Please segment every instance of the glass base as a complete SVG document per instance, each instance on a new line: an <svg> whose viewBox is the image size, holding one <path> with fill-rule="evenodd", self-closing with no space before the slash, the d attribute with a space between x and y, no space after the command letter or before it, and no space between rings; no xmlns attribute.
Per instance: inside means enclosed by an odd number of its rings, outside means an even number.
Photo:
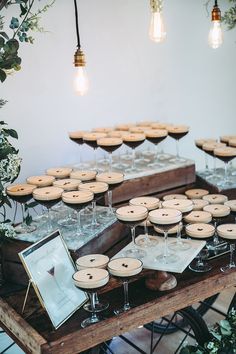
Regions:
<svg viewBox="0 0 236 354"><path fill-rule="evenodd" d="M236 264L232 264L232 265L229 264L225 266L220 268L221 271L224 272L228 272L232 269L235 269L236 268Z"/></svg>
<svg viewBox="0 0 236 354"><path fill-rule="evenodd" d="M147 235L143 234L138 236L135 241L137 245L138 246L144 248L154 247L159 243L158 239L154 236Z"/></svg>
<svg viewBox="0 0 236 354"><path fill-rule="evenodd" d="M38 228L34 225L31 225L21 224L15 227L16 234L17 233L23 234L27 233L30 233L36 230Z"/></svg>
<svg viewBox="0 0 236 354"><path fill-rule="evenodd" d="M118 309L117 309L113 311L115 315L118 315L130 310L132 307L128 304L129 305L124 305L122 308Z"/></svg>
<svg viewBox="0 0 236 354"><path fill-rule="evenodd" d="M109 303L107 302L101 303L99 302L95 304L95 308L92 312L91 304L89 303L88 303L83 306L84 310L85 310L92 313L93 312L99 313L100 312L104 311L109 308Z"/></svg>
<svg viewBox="0 0 236 354"><path fill-rule="evenodd" d="M164 166L164 164L163 163L153 162L154 163L149 163L147 166L149 167L160 168Z"/></svg>
<svg viewBox="0 0 236 354"><path fill-rule="evenodd" d="M220 241L217 243L213 241L208 241L206 245L207 249L212 250L218 252L216 251L221 251L226 249L228 245L227 244L226 242L222 241Z"/></svg>
<svg viewBox="0 0 236 354"><path fill-rule="evenodd" d="M68 218L61 220L58 221L58 224L63 227L72 227L77 224L77 220L72 218L69 218L68 216Z"/></svg>
<svg viewBox="0 0 236 354"><path fill-rule="evenodd" d="M207 263L203 263L199 264L198 261L193 262L190 266L189 264L189 269L195 272L203 273L206 272L210 271L213 268Z"/></svg>
<svg viewBox="0 0 236 354"><path fill-rule="evenodd" d="M172 253L170 253L166 256L162 255L160 255L156 257L155 256L155 260L163 264L170 264L175 263L179 261L179 257L176 255Z"/></svg>
<svg viewBox="0 0 236 354"><path fill-rule="evenodd" d="M81 327L84 328L85 328L100 321L101 319L99 317L95 316L88 318L82 321L81 323Z"/></svg>
<svg viewBox="0 0 236 354"><path fill-rule="evenodd" d="M189 250L191 247L190 243L186 241L180 240L181 241L176 241L171 243L168 245L169 249L179 251L177 250L182 251Z"/></svg>
<svg viewBox="0 0 236 354"><path fill-rule="evenodd" d="M181 157L177 157L177 155L175 158L168 160L172 163L182 163L187 161L187 159Z"/></svg>
<svg viewBox="0 0 236 354"><path fill-rule="evenodd" d="M140 259L144 258L147 254L144 250L142 250L135 248L134 248L124 251L123 255L126 257L131 257L135 258Z"/></svg>

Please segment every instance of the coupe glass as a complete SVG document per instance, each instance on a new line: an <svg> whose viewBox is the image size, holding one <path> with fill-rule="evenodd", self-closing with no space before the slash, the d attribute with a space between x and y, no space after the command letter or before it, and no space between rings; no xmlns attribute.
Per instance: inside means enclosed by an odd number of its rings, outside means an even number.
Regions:
<svg viewBox="0 0 236 354"><path fill-rule="evenodd" d="M170 160L171 162L178 163L184 162L187 160L184 158L180 157L179 152L179 140L183 138L184 136L188 134L189 130L189 127L187 126L175 125L171 126L168 126L167 131L168 129L168 135L174 139L175 139L176 143L176 156L175 158Z"/></svg>
<svg viewBox="0 0 236 354"><path fill-rule="evenodd" d="M149 213L149 219L152 224L162 230L162 231L164 235L164 253L156 257L156 261L160 261L163 264L169 264L177 262L180 258L175 254L170 252L169 248L168 247L168 231L175 226L179 224L182 218L182 213L178 210L172 209L168 209L160 208L162 209L157 209L150 212Z"/></svg>
<svg viewBox="0 0 236 354"><path fill-rule="evenodd" d="M126 171L130 173L136 172L139 170L136 168L135 161L136 156L135 151L135 149L142 144L145 140L145 135L143 134L139 134L131 133L124 136L123 137L123 143L132 149L132 160L131 167L126 170Z"/></svg>
<svg viewBox="0 0 236 354"><path fill-rule="evenodd" d="M93 193L87 190L83 190L79 191L71 191L63 192L62 196L62 200L64 203L66 205L74 210L76 210L77 214L77 225L76 236L82 236L86 233L82 230L81 223L81 213L84 208L92 201L94 197Z"/></svg>
<svg viewBox="0 0 236 354"><path fill-rule="evenodd" d="M188 236L193 239L200 240L206 240L206 241L213 236L215 232L215 228L213 225L201 223L197 223L195 224L191 224L187 225L185 229ZM211 270L212 268L210 264L206 262L206 259L208 255L208 252L206 248L203 248L199 253L196 258L197 259L193 261L189 267L192 271L197 272L207 272Z"/></svg>
<svg viewBox="0 0 236 354"><path fill-rule="evenodd" d="M88 133L84 131L72 131L74 132L69 132L69 136L70 140L71 140L77 144L78 144L79 150L79 163L76 165L74 166L80 169L84 169L88 166L84 163L83 164L82 153L82 146L84 145L83 134Z"/></svg>
<svg viewBox="0 0 236 354"><path fill-rule="evenodd" d="M220 268L222 272L227 272L231 270L232 269L236 268L236 265L234 260L235 258L235 243L231 243L230 246L230 260L229 264Z"/></svg>
<svg viewBox="0 0 236 354"><path fill-rule="evenodd" d="M196 147L200 149L200 150L204 152L205 160L205 168L202 174L202 175L207 176L211 175L211 173L209 167L208 154L203 149L203 145L207 143L215 143L218 141L215 139L198 139L194 141L196 142L195 143Z"/></svg>
<svg viewBox="0 0 236 354"><path fill-rule="evenodd" d="M190 212L193 210L193 204L191 200L187 199L188 200L182 199L176 200L172 199L174 200L169 200L162 202L162 208L165 208L178 210L182 213L182 217L184 217ZM177 236L177 240L169 245L169 248L176 251L184 251L190 249L191 247L190 243L186 240L182 239L181 231L183 227L183 224L181 220L178 226Z"/></svg>
<svg viewBox="0 0 236 354"><path fill-rule="evenodd" d="M104 138L98 139L97 143L99 147L106 151L108 153L109 157L109 172L112 172L112 153L121 147L121 146L123 142L121 138L116 138L106 137Z"/></svg>
<svg viewBox="0 0 236 354"><path fill-rule="evenodd" d="M97 291L104 287L108 283L109 279L109 275L108 271L104 269L94 268L87 268L89 269L80 270L73 274L73 279L75 286L82 290L86 292L90 300L90 311L87 307L87 311L91 312L91 317L87 318L81 322L81 327L83 328L87 327L91 325L100 321L101 319L97 314L104 311L96 306L96 297Z"/></svg>
<svg viewBox="0 0 236 354"><path fill-rule="evenodd" d="M90 254L77 258L76 263L77 270L87 269L92 268L92 269L97 268L104 269L106 268L109 261L109 257L105 255L99 254ZM95 295L95 310L103 311L107 309L109 307L109 303L107 302L101 302L98 297L97 292ZM84 305L84 309L91 312L92 308L91 307L91 303L88 303Z"/></svg>
<svg viewBox="0 0 236 354"><path fill-rule="evenodd" d="M223 219L230 214L230 209L228 206L220 204L211 204L204 207L203 210L204 211L211 213L215 229L215 233L213 237L213 241L208 242L207 245L208 249L211 249L215 251L219 251L225 249L227 246L224 241L220 240L218 233L217 228L219 222L222 222Z"/></svg>
<svg viewBox="0 0 236 354"><path fill-rule="evenodd" d="M27 220L28 212L26 212L26 210L25 206L27 202L31 199L32 199L32 195L33 191L36 187L36 186L28 184L17 184L13 185L9 185L6 190L6 192L11 199L16 202L20 204L21 208L22 217L22 221L19 225L15 227L15 231L18 233L30 233L36 230L36 226L31 224L32 225L27 225L26 220Z"/></svg>
<svg viewBox="0 0 236 354"><path fill-rule="evenodd" d="M40 204L41 204L47 208L47 212L48 212L47 216L46 229L47 233L49 233L54 230L53 229L51 213L50 211L52 206L56 205L61 200L61 196L63 192L63 189L58 187L50 186L52 187L46 187L38 188L34 189L33 194L33 198Z"/></svg>
<svg viewBox="0 0 236 354"><path fill-rule="evenodd" d="M124 255L128 257L132 257L141 259L145 257L147 253L143 250L138 248L136 243L135 236L135 228L141 223L145 221L148 215L148 209L142 206L123 206L125 207L121 207L116 210L116 216L119 221L130 227L132 239L132 247L124 252Z"/></svg>
<svg viewBox="0 0 236 354"><path fill-rule="evenodd" d="M235 225L236 223L236 199L231 200L227 201L223 204L229 207L231 211L231 213L234 219Z"/></svg>
<svg viewBox="0 0 236 354"><path fill-rule="evenodd" d="M88 190L94 194L94 198L92 202L92 222L90 226L93 230L98 227L100 226L100 222L98 222L97 217L97 200L103 197L107 191L108 189L108 184L103 182L90 182L86 183L79 185L79 190Z"/></svg>
<svg viewBox="0 0 236 354"><path fill-rule="evenodd" d="M146 248L153 247L157 245L159 240L155 237L148 234L148 223L150 223L147 216L147 219L143 222L144 228L144 235L138 235L140 236L136 239L136 243L137 243L139 247ZM144 196L145 197L140 197L134 198L129 201L130 206L142 206L148 209L148 211L154 210L158 208L159 208L159 199L154 197ZM142 225L143 224L139 225L142 226Z"/></svg>
<svg viewBox="0 0 236 354"><path fill-rule="evenodd" d="M69 178L65 179L61 179L54 182L53 183L54 186L57 187L62 188L64 191L65 192L78 190L78 187L81 182L79 179L74 179ZM68 208L68 212L66 212L67 216L62 219L58 220L58 224L61 226L66 227L70 227L75 225L77 221L76 220L73 216L73 210L70 208Z"/></svg>
<svg viewBox="0 0 236 354"><path fill-rule="evenodd" d="M105 133L91 132L93 133L87 133L83 135L83 140L85 143L86 144L92 148L93 148L94 154L94 167L95 171L98 171L97 154L97 147L98 149L97 141L98 139L103 138L107 136L107 134Z"/></svg>
<svg viewBox="0 0 236 354"><path fill-rule="evenodd" d="M123 183L124 179L124 175L122 173L114 172L110 172L108 173L103 173L99 174L96 176L96 180L99 182L104 182L108 184L107 198L108 200L108 208L106 212L106 216L104 216L109 218L115 215L113 210L112 203L112 191Z"/></svg>
<svg viewBox="0 0 236 354"><path fill-rule="evenodd" d="M220 175L217 173L216 166L216 159L214 153L214 149L221 147L225 147L226 146L224 143L210 142L211 143L207 142L209 143L204 143L202 146L203 151L213 158L213 168L212 173L208 176L209 180L215 183L221 179Z"/></svg>
<svg viewBox="0 0 236 354"><path fill-rule="evenodd" d="M236 157L236 148L230 147L221 147L223 148L218 148L214 149L214 155L219 159L224 162L224 176L223 180L220 181L216 184L219 186L223 189L226 189L232 187L233 184L229 177L228 170L228 163Z"/></svg>
<svg viewBox="0 0 236 354"><path fill-rule="evenodd" d="M145 131L146 139L150 142L155 145L155 153L154 162L152 162L147 165L150 167L162 167L163 165L164 164L160 162L158 154L158 147L159 143L163 141L168 135L168 134L167 130L156 129L153 129Z"/></svg>
<svg viewBox="0 0 236 354"><path fill-rule="evenodd" d="M113 276L118 278L122 280L124 292L124 303L122 307L114 310L114 314L118 315L130 310L132 306L130 304L129 299L128 286L130 278L138 274L142 271L143 263L138 259L126 257L122 258L118 258L111 260L108 264L108 270Z"/></svg>

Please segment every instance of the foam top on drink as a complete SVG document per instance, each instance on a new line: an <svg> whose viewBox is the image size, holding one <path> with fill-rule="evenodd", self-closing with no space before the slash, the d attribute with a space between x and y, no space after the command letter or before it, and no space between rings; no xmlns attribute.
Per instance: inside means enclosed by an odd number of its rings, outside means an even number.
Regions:
<svg viewBox="0 0 236 354"><path fill-rule="evenodd" d="M114 172L107 172L103 173L97 174L96 179L98 182L104 182L108 184L115 184L122 183L124 179L124 175L122 173Z"/></svg>
<svg viewBox="0 0 236 354"><path fill-rule="evenodd" d="M34 199L44 201L48 201L55 200L60 198L63 192L63 189L58 187L50 186L51 187L47 187L37 188L33 190L33 195Z"/></svg>
<svg viewBox="0 0 236 354"><path fill-rule="evenodd" d="M52 176L56 178L65 178L69 177L71 172L72 172L72 168L67 168L60 167L56 168L51 168L46 170L46 174Z"/></svg>
<svg viewBox="0 0 236 354"><path fill-rule="evenodd" d="M78 270L88 268L106 268L107 265L109 261L109 257L105 255L101 254L90 254L78 258L76 261L76 265Z"/></svg>
<svg viewBox="0 0 236 354"><path fill-rule="evenodd" d="M205 189L200 189L194 188L196 189L190 189L186 191L185 192L185 193L189 199L199 199L203 197L204 196L209 194L209 191Z"/></svg>
<svg viewBox="0 0 236 354"><path fill-rule="evenodd" d="M46 187L52 185L55 180L55 177L51 176L44 175L40 176L31 176L26 179L27 183L34 185L36 185L38 187Z"/></svg>
<svg viewBox="0 0 236 354"><path fill-rule="evenodd" d="M225 195L221 194L209 194L205 196L203 196L203 200L205 200L209 202L211 204L221 204L225 203L228 199L229 198Z"/></svg>
<svg viewBox="0 0 236 354"><path fill-rule="evenodd" d="M140 221L146 219L148 215L148 211L146 207L142 206L123 206L125 207L121 207L116 210L116 215L119 220L124 221L130 222L135 221Z"/></svg>
<svg viewBox="0 0 236 354"><path fill-rule="evenodd" d="M66 191L70 190L74 190L78 189L78 187L81 182L81 180L77 179L72 179L69 178L65 179L61 179L53 182L53 185L57 187L64 188L62 189Z"/></svg>
<svg viewBox="0 0 236 354"><path fill-rule="evenodd" d="M128 277L133 276L139 274L142 270L143 264L139 259L127 257L121 257L123 258L118 258L111 260L108 264L108 269L111 274L115 276L122 277Z"/></svg>
<svg viewBox="0 0 236 354"><path fill-rule="evenodd" d="M217 228L218 235L223 238L231 240L235 240L236 238L236 224L221 224L223 225L219 225Z"/></svg>
<svg viewBox="0 0 236 354"><path fill-rule="evenodd" d="M210 203L206 200L200 199L191 199L193 203L193 210L195 211L199 211L204 209L202 208Z"/></svg>
<svg viewBox="0 0 236 354"><path fill-rule="evenodd" d="M198 238L202 239L211 237L213 236L215 232L215 228L213 225L202 223L197 223L193 224L187 225L185 229L188 236L189 235L191 237Z"/></svg>
<svg viewBox="0 0 236 354"><path fill-rule="evenodd" d="M166 137L168 135L168 131L164 129L147 129L149 130L145 130L144 132L147 138L149 137L152 138Z"/></svg>
<svg viewBox="0 0 236 354"><path fill-rule="evenodd" d="M230 206L231 211L236 212L236 199L232 200L230 200L225 202L224 205L228 206L229 208Z"/></svg>
<svg viewBox="0 0 236 354"><path fill-rule="evenodd" d="M95 179L97 173L96 171L86 170L81 170L83 171L75 170L77 171L72 171L70 174L70 178L75 179L77 179L83 181L87 181Z"/></svg>
<svg viewBox="0 0 236 354"><path fill-rule="evenodd" d="M220 204L211 204L206 206L202 209L205 211L211 213L213 217L217 218L218 217L224 217L230 214L230 208L228 206Z"/></svg>
<svg viewBox="0 0 236 354"><path fill-rule="evenodd" d="M101 287L107 284L109 280L109 274L107 270L98 268L87 268L78 271L73 275L73 279L76 286L80 288L87 289L92 289Z"/></svg>
<svg viewBox="0 0 236 354"><path fill-rule="evenodd" d="M190 223L210 223L212 219L212 214L210 212L204 211L193 211L184 217L185 222Z"/></svg>
<svg viewBox="0 0 236 354"><path fill-rule="evenodd" d="M89 190L93 192L94 194L98 194L106 192L108 189L108 184L103 182L87 182L89 183L81 184L79 186L79 190Z"/></svg>
<svg viewBox="0 0 236 354"><path fill-rule="evenodd" d="M159 204L160 200L157 198L155 197L144 196L140 197L137 197L130 200L129 203L131 205L143 206L147 208L149 211L155 209L159 208Z"/></svg>
<svg viewBox="0 0 236 354"><path fill-rule="evenodd" d="M175 209L180 211L183 213L190 212L193 208L193 204L191 200L185 199L175 199L171 200L167 200L163 202L162 203L162 208L166 208Z"/></svg>
<svg viewBox="0 0 236 354"><path fill-rule="evenodd" d="M150 222L159 225L168 225L178 223L181 221L182 217L182 213L178 210L165 208L163 208L159 209L153 210L149 212L149 218Z"/></svg>
<svg viewBox="0 0 236 354"><path fill-rule="evenodd" d="M8 195L13 196L24 196L32 194L33 190L37 187L35 185L27 184L28 183L25 183L21 184L15 184L7 186L7 188L6 190Z"/></svg>
<svg viewBox="0 0 236 354"><path fill-rule="evenodd" d="M83 190L79 191L68 191L63 193L62 195L62 199L65 203L72 204L80 204L87 203L93 200L94 196L94 195L91 191L87 190Z"/></svg>

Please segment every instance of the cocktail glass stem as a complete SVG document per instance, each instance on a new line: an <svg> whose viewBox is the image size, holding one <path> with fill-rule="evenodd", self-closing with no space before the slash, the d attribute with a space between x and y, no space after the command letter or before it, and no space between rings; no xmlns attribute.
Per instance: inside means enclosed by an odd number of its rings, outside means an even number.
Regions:
<svg viewBox="0 0 236 354"><path fill-rule="evenodd" d="M92 226L94 227L98 225L97 219L96 204L96 200L93 200L92 203Z"/></svg>
<svg viewBox="0 0 236 354"><path fill-rule="evenodd" d="M177 238L177 242L180 246L183 242L182 241L181 227L182 229L182 223L181 221L178 225Z"/></svg>
<svg viewBox="0 0 236 354"><path fill-rule="evenodd" d="M209 169L208 156L206 152L204 152L205 160L205 173L209 174Z"/></svg>
<svg viewBox="0 0 236 354"><path fill-rule="evenodd" d="M179 141L180 140L176 139L176 159L178 160L180 158L179 151Z"/></svg>
<svg viewBox="0 0 236 354"><path fill-rule="evenodd" d="M131 307L130 306L129 302L128 287L128 280L123 280L124 297L124 307L123 305L124 311L126 311L130 310Z"/></svg>
<svg viewBox="0 0 236 354"><path fill-rule="evenodd" d="M131 170L134 171L135 169L135 157L136 153L135 155L135 150L133 147L132 152L132 161Z"/></svg>
<svg viewBox="0 0 236 354"><path fill-rule="evenodd" d="M27 214L26 212L24 203L20 203L21 207L22 219L22 226L27 226L26 222Z"/></svg>
<svg viewBox="0 0 236 354"><path fill-rule="evenodd" d="M113 213L112 204L112 190L108 190L107 194L108 200L108 215L111 215L115 213Z"/></svg>
<svg viewBox="0 0 236 354"><path fill-rule="evenodd" d="M97 155L97 148L94 148L94 168L97 172L98 170Z"/></svg>
<svg viewBox="0 0 236 354"><path fill-rule="evenodd" d="M99 319L96 313L96 292L89 292L88 294L90 301L92 315L91 313L91 323L94 323L99 321Z"/></svg>
<svg viewBox="0 0 236 354"><path fill-rule="evenodd" d="M132 242L135 247L135 226L132 226L131 229Z"/></svg>
<svg viewBox="0 0 236 354"><path fill-rule="evenodd" d="M48 214L47 221L47 232L51 232L53 230L52 221L51 212L51 208L49 207L47 207L47 216Z"/></svg>
<svg viewBox="0 0 236 354"><path fill-rule="evenodd" d="M199 268L204 266L203 259L203 255L201 251L198 255L197 267Z"/></svg>
<svg viewBox="0 0 236 354"><path fill-rule="evenodd" d="M107 154L109 155L109 172L112 172L112 153Z"/></svg>
<svg viewBox="0 0 236 354"><path fill-rule="evenodd" d="M148 237L148 232L147 219L146 220L144 223L144 233L147 240Z"/></svg>
<svg viewBox="0 0 236 354"><path fill-rule="evenodd" d="M165 229L164 231L164 252L163 257L165 261L166 261L168 254L168 233Z"/></svg>
<svg viewBox="0 0 236 354"><path fill-rule="evenodd" d="M230 260L229 267L232 268L236 267L236 265L234 261L235 245L236 244L230 244Z"/></svg>
<svg viewBox="0 0 236 354"><path fill-rule="evenodd" d="M77 230L76 234L77 236L81 236L82 232L81 223L81 214L82 210L78 210L77 213Z"/></svg>
<svg viewBox="0 0 236 354"><path fill-rule="evenodd" d="M223 181L224 185L227 185L229 183L228 168L228 162L225 162L224 165L224 183Z"/></svg>
<svg viewBox="0 0 236 354"><path fill-rule="evenodd" d="M218 234L217 229L217 220L214 221L215 233L213 238L213 242L214 246L216 246L220 243Z"/></svg>
<svg viewBox="0 0 236 354"><path fill-rule="evenodd" d="M80 167L83 163L82 158L82 145L79 145L79 165Z"/></svg>

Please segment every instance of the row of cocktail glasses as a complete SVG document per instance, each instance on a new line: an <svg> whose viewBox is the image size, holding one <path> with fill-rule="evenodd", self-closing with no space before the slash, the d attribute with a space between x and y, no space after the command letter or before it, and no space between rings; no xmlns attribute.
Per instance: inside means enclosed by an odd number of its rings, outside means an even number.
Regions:
<svg viewBox="0 0 236 354"><path fill-rule="evenodd" d="M200 150L204 151L205 155L205 169L202 174L205 177L211 182L218 185L220 187L225 189L230 187L236 183L236 179L232 180L232 176L236 176L236 171L232 168L229 174L229 169L228 167L230 163L236 156L236 136L220 136L220 142L217 141L217 139L201 139L195 140L195 144ZM216 158L224 162L224 175L219 174L216 168ZM208 156L211 156L213 159L213 166L212 170L209 169Z"/></svg>
<svg viewBox="0 0 236 354"><path fill-rule="evenodd" d="M181 232L185 227L185 233L188 237L196 239L202 239L207 241L207 250L212 251L216 254L223 250L227 247L227 243L222 239L230 239L230 235L233 240L236 239L236 224L225 224L230 213L236 215L236 200L229 200L226 196L219 194L209 194L208 190L198 189L187 190L185 195L179 194L163 196L163 202L154 197L140 197L130 200L130 205L117 209L116 214L118 220L130 227L132 238L132 246L123 252L124 256L134 257L142 259L153 253L147 248L158 246L158 239L154 236L150 236L147 231L142 235L136 237L135 232L136 226L144 226L147 230L148 226L153 226L156 232L164 235L164 251L153 259L153 261L167 265L180 261L181 253L190 249L191 245L188 239L182 239ZM199 261L196 266L192 265L192 270L201 271L206 271L210 269L208 265L199 266ZM168 242L168 234L173 234L176 233L177 237L175 241Z"/></svg>
<svg viewBox="0 0 236 354"><path fill-rule="evenodd" d="M137 172L138 170L135 162L144 162L149 167L163 167L163 161L160 160L158 153L158 145L169 136L175 139L176 143L176 157L169 162L174 163L178 163L186 161L179 156L178 141L188 133L189 127L182 125L175 125L159 123L149 123L147 122L145 126L121 125L116 127L120 129L113 130L112 128L98 128L91 132L79 131L70 132L69 135L70 139L78 144L80 148L84 144L94 149L94 169L98 171L99 167L97 161L97 149L100 148L108 153L109 159L109 171L111 171L113 167L120 169L126 169L127 173ZM149 149L145 157L137 158L135 151L137 147L141 146L146 140L155 146L154 160L150 160L151 153ZM127 155L121 156L119 153L118 163L112 165L112 153L120 148L123 145L131 149L131 156ZM85 168L81 161L78 167L81 169ZM131 166L127 165L127 160L131 160ZM81 150L80 152L80 162L81 160Z"/></svg>
<svg viewBox="0 0 236 354"><path fill-rule="evenodd" d="M24 214L25 206L32 198L38 203L46 207L47 212L46 233L51 232L53 228L52 224L51 209L61 202L65 205L69 207L69 215L58 221L59 225L66 227L74 226L76 229L76 235L79 236L88 232L94 231L100 225L97 219L96 202L107 194L108 203L108 207L102 217L103 222L107 219L114 218L114 214L112 206L112 190L120 185L124 179L124 174L116 172L98 174L94 171L72 171L72 169L66 169L51 169L46 171L52 175L34 176L27 178L27 183L9 185L6 190L7 194L16 202L21 204L22 211L22 223L15 228L18 233L29 233L34 231L37 227L35 222L30 225L25 224L27 219ZM82 228L81 223L81 214L89 204L92 204L92 217L88 228ZM76 211L77 215L77 221L73 218L70 211L71 209ZM59 175L68 178L55 178ZM69 174L70 178L65 173Z"/></svg>

